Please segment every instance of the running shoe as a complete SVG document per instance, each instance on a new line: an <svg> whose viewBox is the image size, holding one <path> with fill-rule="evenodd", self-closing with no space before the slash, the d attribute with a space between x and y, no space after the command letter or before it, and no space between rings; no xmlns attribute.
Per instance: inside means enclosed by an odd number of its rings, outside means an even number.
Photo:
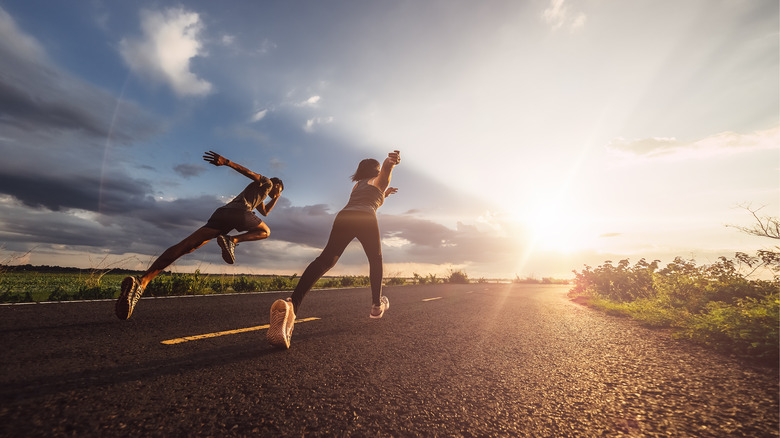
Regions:
<svg viewBox="0 0 780 438"><path fill-rule="evenodd" d="M115 315L121 320L126 320L130 318L135 307L143 292L137 279L131 276L124 278L121 284L121 292L115 306Z"/></svg>
<svg viewBox="0 0 780 438"><path fill-rule="evenodd" d="M229 264L235 264L235 250L236 244L226 235L219 235L217 238L219 245L222 251L222 257L225 262Z"/></svg>
<svg viewBox="0 0 780 438"><path fill-rule="evenodd" d="M293 306L291 298L287 298L286 302L287 301L289 305L289 313L286 326L286 330L288 342L291 342L291 338L294 327L296 316L294 310L294 306Z"/></svg>
<svg viewBox="0 0 780 438"><path fill-rule="evenodd" d="M385 311L389 309L389 299L385 296L380 297L380 305L372 305L371 313L370 314L370 318L377 319L382 318Z"/></svg>
<svg viewBox="0 0 780 438"><path fill-rule="evenodd" d="M278 298L272 305L270 312L270 321L269 328L267 332L267 341L273 346L286 349L289 348L291 335L293 329L295 316L292 303Z"/></svg>

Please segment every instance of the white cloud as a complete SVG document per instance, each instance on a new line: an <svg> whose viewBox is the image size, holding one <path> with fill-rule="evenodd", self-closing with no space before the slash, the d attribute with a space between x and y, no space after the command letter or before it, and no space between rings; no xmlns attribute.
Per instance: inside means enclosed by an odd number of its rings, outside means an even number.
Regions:
<svg viewBox="0 0 780 438"><path fill-rule="evenodd" d="M197 56L206 56L199 35L203 27L198 14L179 8L172 8L161 12L147 10L141 11L141 26L143 34L139 39L123 39L120 43L120 51L124 60L134 72L154 78L171 86L177 95L205 95L211 91L213 85L190 72L190 60Z"/></svg>
<svg viewBox="0 0 780 438"><path fill-rule="evenodd" d="M607 149L635 157L654 158L665 158L678 160L699 159L714 156L727 155L756 150L771 149L780 149L780 127L775 127L770 129L759 131L749 134L741 134L733 132L723 132L701 139L688 142L683 142L673 138L653 138L628 140L621 138L615 139L608 144Z"/></svg>
<svg viewBox="0 0 780 438"><path fill-rule="evenodd" d="M253 123L261 120L267 115L268 111L267 109L263 109L258 111L252 116L251 121Z"/></svg>
<svg viewBox="0 0 780 438"><path fill-rule="evenodd" d="M321 97L317 95L313 96L312 96L306 100L297 104L296 106L305 107L316 107L319 102L321 99Z"/></svg>
<svg viewBox="0 0 780 438"><path fill-rule="evenodd" d="M573 31L584 26L587 18L585 14L583 13L574 14L570 12L568 5L565 5L565 0L550 0L548 7L543 11L542 16L543 20L551 26L554 31L565 26Z"/></svg>
<svg viewBox="0 0 780 438"><path fill-rule="evenodd" d="M265 54L277 48L277 44L267 39L264 39L256 50L256 53L261 54Z"/></svg>
<svg viewBox="0 0 780 438"><path fill-rule="evenodd" d="M572 30L575 30L584 26L587 19L586 15L584 13L580 13L577 17L572 20L571 27Z"/></svg>
<svg viewBox="0 0 780 438"><path fill-rule="evenodd" d="M232 35L224 34L221 39L221 43L225 46L232 46L235 41L235 37L236 36Z"/></svg>
<svg viewBox="0 0 780 438"><path fill-rule="evenodd" d="M316 125L320 125L332 123L334 121L334 117L330 116L331 117L319 117L307 120L303 128L305 132L313 132L316 126Z"/></svg>

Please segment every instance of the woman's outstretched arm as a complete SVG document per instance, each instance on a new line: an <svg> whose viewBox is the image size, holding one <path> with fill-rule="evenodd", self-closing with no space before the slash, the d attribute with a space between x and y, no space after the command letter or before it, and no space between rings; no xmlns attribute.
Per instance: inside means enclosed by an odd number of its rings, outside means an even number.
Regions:
<svg viewBox="0 0 780 438"><path fill-rule="evenodd" d="M221 166L225 165L235 170L245 176L254 181L259 181L265 178L263 175L254 172L246 168L239 164L232 162L224 157L212 151L207 151L203 156L204 160L216 166Z"/></svg>
<svg viewBox="0 0 780 438"><path fill-rule="evenodd" d="M379 175L369 181L369 184L373 185L378 188L384 193L388 188L391 178L393 168L400 163L400 151L396 150L396 151L389 153L387 158L384 161L381 167Z"/></svg>

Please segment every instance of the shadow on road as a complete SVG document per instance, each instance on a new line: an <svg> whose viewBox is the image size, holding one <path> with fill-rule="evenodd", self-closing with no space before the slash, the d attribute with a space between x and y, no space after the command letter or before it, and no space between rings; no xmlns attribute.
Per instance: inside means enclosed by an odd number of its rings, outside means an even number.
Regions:
<svg viewBox="0 0 780 438"><path fill-rule="evenodd" d="M135 381L154 379L169 375L174 376L191 371L223 366L227 364L257 359L284 352L270 346L258 347L257 342L247 343L201 351L177 358L153 360L139 363L134 362L114 367L91 369L7 383L0 390L0 399L4 402L17 402L68 391L91 389Z"/></svg>

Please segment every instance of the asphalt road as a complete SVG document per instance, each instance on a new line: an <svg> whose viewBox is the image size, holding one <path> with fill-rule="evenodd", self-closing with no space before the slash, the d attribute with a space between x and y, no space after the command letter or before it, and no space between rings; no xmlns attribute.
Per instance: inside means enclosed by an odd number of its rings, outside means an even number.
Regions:
<svg viewBox="0 0 780 438"><path fill-rule="evenodd" d="M0 306L0 436L604 436L778 436L778 370L753 366L671 338L666 332L645 329L630 321L608 316L569 302L565 297L566 287L475 284L387 287L391 305L383 320L369 319L370 295L367 289L312 291L298 314L299 319L320 318L297 323L290 350L273 349L264 342L270 304L288 293L142 299L130 321L118 321L113 315L113 301ZM168 344L162 342L222 332L229 333Z"/></svg>

